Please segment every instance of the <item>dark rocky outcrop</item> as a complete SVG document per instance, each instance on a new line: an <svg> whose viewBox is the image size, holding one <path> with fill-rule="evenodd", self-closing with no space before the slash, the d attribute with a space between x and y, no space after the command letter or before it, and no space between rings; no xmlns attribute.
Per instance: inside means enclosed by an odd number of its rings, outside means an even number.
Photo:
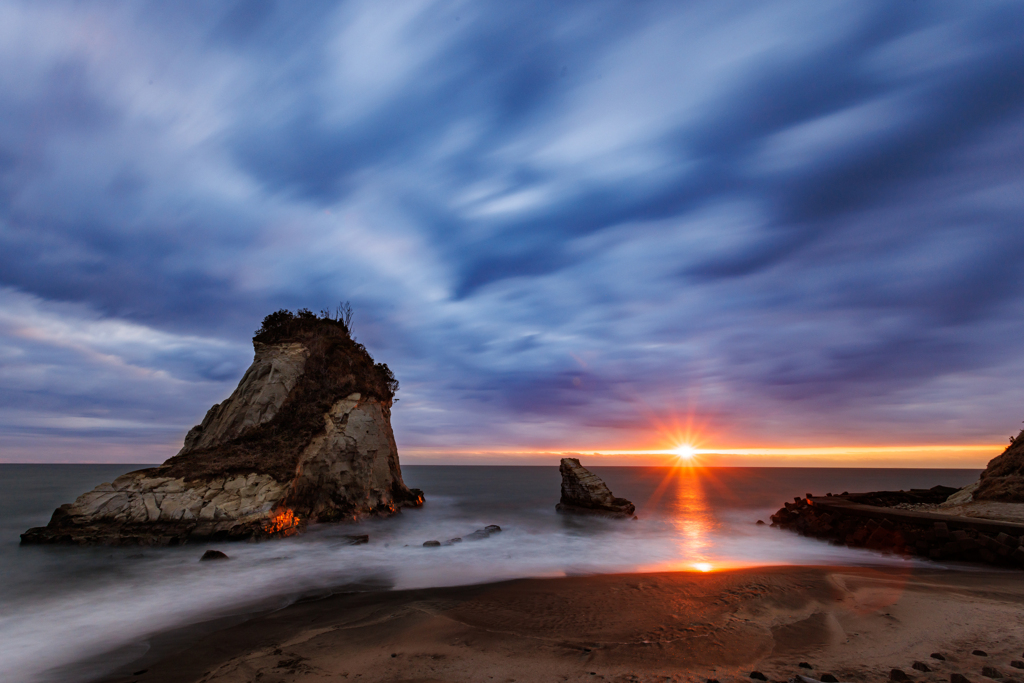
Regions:
<svg viewBox="0 0 1024 683"><path fill-rule="evenodd" d="M346 320L303 310L296 315L284 310L268 316L254 338L255 359L230 397L210 409L201 423L190 430L179 453L160 466L128 473L56 509L48 526L31 529L22 535L22 543L124 544L171 545L192 541L269 537L293 534L310 521L330 521L396 513L401 507L422 504L422 492L404 486L390 420L391 406L398 384L387 365L375 363L363 346L352 339Z"/></svg>
<svg viewBox="0 0 1024 683"><path fill-rule="evenodd" d="M604 481L581 465L577 458L562 458L559 469L562 477L560 502L555 506L558 512L592 514L622 518L632 518L636 507L629 501L623 498L616 498L611 492Z"/></svg>
<svg viewBox="0 0 1024 683"><path fill-rule="evenodd" d="M974 500L982 500L1019 503L1024 503L1024 431L1023 429L1003 453L989 462L987 468L982 473L973 495Z"/></svg>
<svg viewBox="0 0 1024 683"><path fill-rule="evenodd" d="M937 486L932 489L903 492L888 491L856 494L798 497L771 516L772 526L840 544L891 553L932 559L974 562L1007 567L1024 567L1024 524L903 509L896 506L908 504L929 504L944 500L955 488Z"/></svg>

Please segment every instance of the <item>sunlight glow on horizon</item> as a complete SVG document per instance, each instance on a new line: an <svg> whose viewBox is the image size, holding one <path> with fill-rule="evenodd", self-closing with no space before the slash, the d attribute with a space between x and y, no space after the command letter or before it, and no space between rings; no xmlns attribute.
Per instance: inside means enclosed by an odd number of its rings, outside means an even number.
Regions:
<svg viewBox="0 0 1024 683"><path fill-rule="evenodd" d="M468 448L445 449L433 447L404 447L401 451L416 454L434 454L529 455L668 455L687 457L702 455L748 455L781 456L849 455L903 453L924 453L1001 452L1006 449L1006 444L966 444L961 445L867 446L838 446L779 448L700 448L684 445L669 449L619 449L563 448L542 449L520 448L482 449Z"/></svg>
<svg viewBox="0 0 1024 683"><path fill-rule="evenodd" d="M681 459L688 460L694 457L698 453L698 449L688 444L683 444L675 448L673 452Z"/></svg>
<svg viewBox="0 0 1024 683"><path fill-rule="evenodd" d="M491 448L416 446L400 448L403 458L411 458L410 464L545 464L548 458L590 458L591 464L622 465L725 467L739 466L852 467L918 467L984 468L987 462L1005 450L1005 444L921 445L893 446L856 446L717 448L680 440L674 448L629 449L561 448L521 448L505 447Z"/></svg>

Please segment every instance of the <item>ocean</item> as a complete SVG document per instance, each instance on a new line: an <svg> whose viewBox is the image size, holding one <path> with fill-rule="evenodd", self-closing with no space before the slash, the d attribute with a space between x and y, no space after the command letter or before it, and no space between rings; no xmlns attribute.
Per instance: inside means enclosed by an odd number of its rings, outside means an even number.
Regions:
<svg viewBox="0 0 1024 683"><path fill-rule="evenodd" d="M403 466L405 482L426 492L426 505L391 518L336 525L313 525L301 536L271 541L168 548L19 547L19 534L29 527L44 525L56 506L139 465L0 465L0 672L8 683L84 683L120 670L130 671L216 628L302 599L348 590L384 590L470 584L516 578L675 570L702 571L744 566L799 564L863 565L919 562L824 543L755 524L798 495L931 487L937 484L961 487L977 479L979 470L899 469L593 467L616 494L637 504L637 521L557 515L560 478L557 467ZM503 530L486 539L425 548L423 542L462 537L493 523ZM208 546L224 551L229 562L198 562ZM349 545L345 535L369 534L369 544Z"/></svg>

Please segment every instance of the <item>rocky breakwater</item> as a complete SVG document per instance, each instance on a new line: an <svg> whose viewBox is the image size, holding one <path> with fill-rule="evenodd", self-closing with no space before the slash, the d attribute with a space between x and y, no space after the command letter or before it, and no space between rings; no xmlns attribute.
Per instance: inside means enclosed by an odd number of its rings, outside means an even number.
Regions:
<svg viewBox="0 0 1024 683"><path fill-rule="evenodd" d="M772 526L842 545L934 560L972 562L1008 567L1024 568L1024 524L999 520L944 514L941 505L958 489L942 486L926 490L888 491L854 494L797 497L771 516Z"/></svg>
<svg viewBox="0 0 1024 683"><path fill-rule="evenodd" d="M581 465L577 458L562 458L560 464L560 472L562 477L560 502L556 506L557 511L565 513L590 514L618 518L634 518L635 507L629 500L615 497L602 479Z"/></svg>
<svg viewBox="0 0 1024 683"><path fill-rule="evenodd" d="M422 492L404 485L389 417L398 382L385 364L375 363L364 347L352 339L346 319L302 310L295 314L282 310L267 317L253 339L255 359L228 400L213 406L200 424L190 430L179 453L158 467L127 473L57 508L47 526L30 529L22 536L22 543L178 545L187 542L271 537L294 534L310 522L352 519L367 515L390 515L403 507L423 504Z"/></svg>

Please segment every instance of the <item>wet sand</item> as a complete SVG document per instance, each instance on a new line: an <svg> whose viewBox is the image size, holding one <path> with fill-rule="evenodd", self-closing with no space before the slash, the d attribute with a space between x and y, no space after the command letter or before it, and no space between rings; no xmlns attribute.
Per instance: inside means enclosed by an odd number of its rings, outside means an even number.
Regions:
<svg viewBox="0 0 1024 683"><path fill-rule="evenodd" d="M994 666L1005 677L1024 681L1024 671L1009 664L1024 657L1024 573L1010 571L883 568L775 567L701 573L681 572L520 580L480 586L336 595L319 601L303 603L221 630L149 667L145 673L112 679L145 683L329 681L393 682L530 681L748 681L751 670L762 671L769 680L784 681L800 673L816 679L829 672L841 681L885 681L893 668L903 669L915 682L949 681L951 673L961 673L975 683L991 680L982 676L983 666ZM927 664L930 673L912 669L915 660ZM929 657L938 651L946 661ZM988 656L971 655L978 648Z"/></svg>

